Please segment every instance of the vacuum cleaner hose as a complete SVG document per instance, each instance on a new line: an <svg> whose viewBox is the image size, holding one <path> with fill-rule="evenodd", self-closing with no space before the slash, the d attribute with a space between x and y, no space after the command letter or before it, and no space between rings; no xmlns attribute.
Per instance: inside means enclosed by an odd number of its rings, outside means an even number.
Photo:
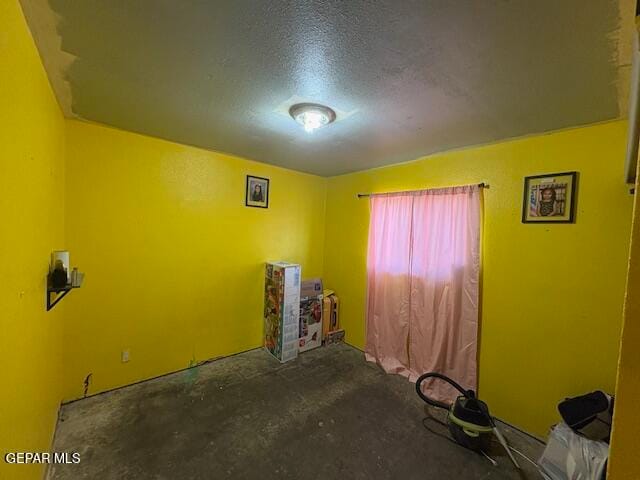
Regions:
<svg viewBox="0 0 640 480"><path fill-rule="evenodd" d="M476 412L485 417L488 424L500 443L504 448L516 468L520 469L519 465L512 453L504 437L498 428L485 403L476 399L475 394L472 390L466 390L453 380L446 376L435 372L422 374L415 383L417 395L428 404L434 407L447 410L451 409L450 416L454 415L455 408L442 402L437 401L426 396L422 391L421 385L426 379L433 378L444 381L460 392L465 398L473 401L461 407L470 411L469 404L473 403ZM452 434L457 441L468 448L474 449L464 442L470 437L463 427L456 427L460 430L455 430L450 427ZM463 437L454 435L456 431L463 431ZM472 423L478 424L477 420ZM457 400L456 406L459 404ZM451 421L449 416L449 423Z"/></svg>
<svg viewBox="0 0 640 480"><path fill-rule="evenodd" d="M436 378L444 381L448 383L461 393L464 396L468 398L474 398L470 392L466 390L453 380L441 374L434 372L422 374L417 380L415 385L418 396L429 405L439 408L447 410L452 406L429 398L422 391L421 384L426 380L430 378Z"/></svg>

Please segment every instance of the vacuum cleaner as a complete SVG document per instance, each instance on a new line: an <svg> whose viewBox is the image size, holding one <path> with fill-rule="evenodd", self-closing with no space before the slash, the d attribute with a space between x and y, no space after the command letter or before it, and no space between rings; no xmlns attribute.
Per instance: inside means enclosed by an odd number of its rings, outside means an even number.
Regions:
<svg viewBox="0 0 640 480"><path fill-rule="evenodd" d="M458 383L442 374L434 372L422 374L416 381L416 391L419 397L431 406L449 411L447 417L447 424L451 435L456 442L466 448L486 455L485 451L489 448L492 434L496 436L499 442L504 448L516 468L521 469L504 437L497 427L495 421L489 412L488 405L477 398L474 391L463 389ZM461 394L451 406L427 397L422 391L421 384L429 378L437 379L447 382Z"/></svg>

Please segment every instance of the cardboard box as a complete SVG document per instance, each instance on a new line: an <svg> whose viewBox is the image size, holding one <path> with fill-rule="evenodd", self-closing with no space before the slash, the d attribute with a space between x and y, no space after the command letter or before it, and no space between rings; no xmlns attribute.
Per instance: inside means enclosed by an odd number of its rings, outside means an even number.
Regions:
<svg viewBox="0 0 640 480"><path fill-rule="evenodd" d="M307 298L314 297L323 296L323 291L322 280L319 278L315 278L313 279L303 280L301 284L300 294L301 300Z"/></svg>
<svg viewBox="0 0 640 480"><path fill-rule="evenodd" d="M274 262L266 264L265 277L264 322L264 347L282 363L296 358L298 353L299 322L300 306L300 281L301 269L299 265L286 262Z"/></svg>
<svg viewBox="0 0 640 480"><path fill-rule="evenodd" d="M323 292L321 279L304 280L301 285L300 317L299 318L299 351L303 352L318 347L322 345L322 304Z"/></svg>
<svg viewBox="0 0 640 480"><path fill-rule="evenodd" d="M325 338L325 345L329 345L337 343L342 342L344 341L345 331L342 329L341 329L329 332Z"/></svg>
<svg viewBox="0 0 640 480"><path fill-rule="evenodd" d="M327 336L329 332L334 331L339 329L339 300L332 290L324 290L323 297L323 337Z"/></svg>

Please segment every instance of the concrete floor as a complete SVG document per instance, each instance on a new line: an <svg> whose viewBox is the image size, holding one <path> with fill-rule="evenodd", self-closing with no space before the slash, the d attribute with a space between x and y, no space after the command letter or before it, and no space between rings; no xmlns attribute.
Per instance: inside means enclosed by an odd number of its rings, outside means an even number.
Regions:
<svg viewBox="0 0 640 480"><path fill-rule="evenodd" d="M403 377L384 374L376 365L365 362L362 352L345 345L335 345L302 354L294 361L282 365L263 350L255 350L108 393L81 400L63 407L53 450L81 453L81 463L51 466L48 479L134 479L139 480L242 479L537 479L541 476L524 459L525 474L518 474L500 449L495 447L491 454L500 462L496 468L485 458L461 447L426 429L422 421L428 410L415 393L414 386ZM503 431L513 446L536 460L543 449L542 444L506 426ZM445 427L430 423L431 429L446 435ZM434 411L433 416L442 417L441 411Z"/></svg>

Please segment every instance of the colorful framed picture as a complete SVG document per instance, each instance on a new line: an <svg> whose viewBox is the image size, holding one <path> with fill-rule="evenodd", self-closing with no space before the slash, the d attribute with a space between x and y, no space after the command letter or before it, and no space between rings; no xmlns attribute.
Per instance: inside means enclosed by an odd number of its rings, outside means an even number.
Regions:
<svg viewBox="0 0 640 480"><path fill-rule="evenodd" d="M251 207L264 208L268 208L269 198L269 179L247 175L246 180L246 188L245 205Z"/></svg>
<svg viewBox="0 0 640 480"><path fill-rule="evenodd" d="M522 219L522 223L574 223L576 195L577 172L560 173L549 174L525 177Z"/></svg>

